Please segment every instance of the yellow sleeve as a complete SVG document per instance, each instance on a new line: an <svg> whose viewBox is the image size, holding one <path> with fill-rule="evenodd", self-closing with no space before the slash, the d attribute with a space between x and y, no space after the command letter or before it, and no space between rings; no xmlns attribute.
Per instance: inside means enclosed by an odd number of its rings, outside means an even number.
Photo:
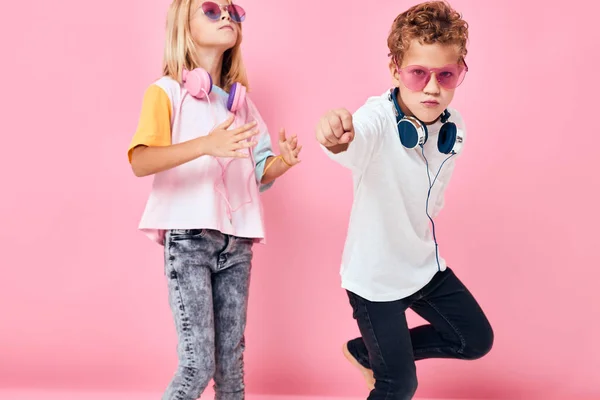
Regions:
<svg viewBox="0 0 600 400"><path fill-rule="evenodd" d="M143 98L142 106L137 128L128 149L128 154L129 162L131 163L132 152L134 148L140 145L149 146L167 146L171 144L171 103L169 98L165 91L158 86L153 84L146 91Z"/></svg>

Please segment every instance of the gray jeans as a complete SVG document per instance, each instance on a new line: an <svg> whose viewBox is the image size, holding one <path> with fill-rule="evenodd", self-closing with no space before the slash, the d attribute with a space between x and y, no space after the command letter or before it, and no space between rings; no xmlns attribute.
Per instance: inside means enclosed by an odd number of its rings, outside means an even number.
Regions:
<svg viewBox="0 0 600 400"><path fill-rule="evenodd" d="M244 384L243 354L252 254L253 240L234 237L211 230L193 229L189 230L172 230L167 232L165 240L165 271L168 284L169 298L178 337L178 368L162 399L167 400L197 400L210 382L214 378L215 400L244 400Z"/></svg>

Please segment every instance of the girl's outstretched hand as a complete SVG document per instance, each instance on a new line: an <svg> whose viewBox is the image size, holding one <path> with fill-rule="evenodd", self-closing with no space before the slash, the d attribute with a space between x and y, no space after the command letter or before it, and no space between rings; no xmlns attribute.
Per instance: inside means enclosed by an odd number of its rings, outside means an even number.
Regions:
<svg viewBox="0 0 600 400"><path fill-rule="evenodd" d="M279 144L280 154L284 161L288 166L292 167L296 165L301 162L299 155L302 149L302 146L298 146L298 142L297 135L294 135L288 139L286 138L285 129L282 128L279 133Z"/></svg>

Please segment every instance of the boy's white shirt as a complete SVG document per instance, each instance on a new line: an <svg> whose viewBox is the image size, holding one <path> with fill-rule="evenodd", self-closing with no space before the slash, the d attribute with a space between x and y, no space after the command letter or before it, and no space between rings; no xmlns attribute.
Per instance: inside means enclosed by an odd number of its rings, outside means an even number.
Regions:
<svg viewBox="0 0 600 400"><path fill-rule="evenodd" d="M393 105L386 92L380 96L371 97L353 115L355 138L346 151L335 154L321 146L330 158L352 171L354 191L354 198L342 260L341 271L342 287L370 301L392 301L406 297L418 291L427 284L438 270L435 245L429 220L426 213L426 204L429 187L426 165L421 148L407 149L400 142ZM457 154L445 162L431 191L429 202L429 213L434 219L444 205L444 193L453 172ZM442 123L438 122L428 126L429 137L424 147L432 182L438 172L441 163L451 156L438 152L437 147L438 134ZM447 108L451 114L450 121L465 133L465 126L461 116L455 109ZM440 254L440 270L446 270L446 263Z"/></svg>

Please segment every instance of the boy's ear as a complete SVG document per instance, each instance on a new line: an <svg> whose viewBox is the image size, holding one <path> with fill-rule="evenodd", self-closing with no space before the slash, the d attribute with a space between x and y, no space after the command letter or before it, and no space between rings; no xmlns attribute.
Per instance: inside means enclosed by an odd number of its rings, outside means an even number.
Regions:
<svg viewBox="0 0 600 400"><path fill-rule="evenodd" d="M396 64L393 59L394 58L390 58L389 67L390 73L392 78L392 82L394 87L398 87L400 83L398 74Z"/></svg>

